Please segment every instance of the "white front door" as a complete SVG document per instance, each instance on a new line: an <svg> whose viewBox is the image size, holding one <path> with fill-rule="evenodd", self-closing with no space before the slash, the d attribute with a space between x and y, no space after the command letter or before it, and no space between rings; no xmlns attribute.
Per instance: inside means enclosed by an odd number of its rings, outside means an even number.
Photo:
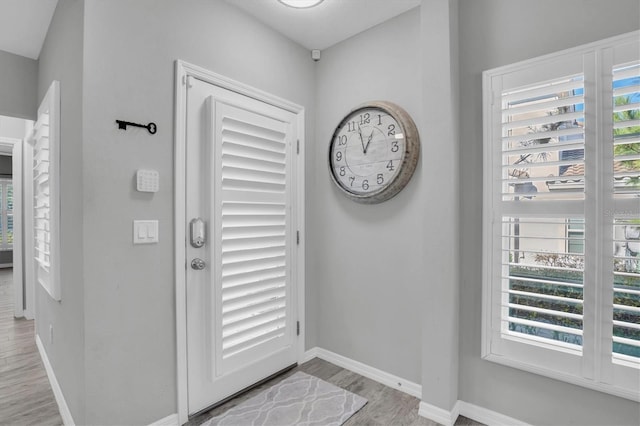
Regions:
<svg viewBox="0 0 640 426"><path fill-rule="evenodd" d="M187 83L186 122L186 267L188 394L189 414L196 413L297 362L295 255L296 248L294 172L293 161L297 131L297 114L202 81L190 76Z"/></svg>

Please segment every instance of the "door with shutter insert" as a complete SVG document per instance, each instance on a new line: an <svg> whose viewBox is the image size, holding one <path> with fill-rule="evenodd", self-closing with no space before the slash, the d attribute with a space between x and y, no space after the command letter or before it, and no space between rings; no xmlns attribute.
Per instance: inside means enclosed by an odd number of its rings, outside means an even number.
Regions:
<svg viewBox="0 0 640 426"><path fill-rule="evenodd" d="M190 414L196 413L297 362L293 268L295 241L293 162L297 115L277 107L190 77L187 92L187 199L186 224L188 397Z"/></svg>

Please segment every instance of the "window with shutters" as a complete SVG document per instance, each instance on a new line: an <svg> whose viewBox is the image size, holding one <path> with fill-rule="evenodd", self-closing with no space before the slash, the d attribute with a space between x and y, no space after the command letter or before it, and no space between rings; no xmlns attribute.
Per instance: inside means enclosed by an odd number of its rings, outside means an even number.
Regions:
<svg viewBox="0 0 640 426"><path fill-rule="evenodd" d="M35 276L38 283L56 300L60 300L59 265L59 230L58 178L59 162L59 111L60 99L58 82L54 81L47 92L38 111L38 118L34 126L34 132L30 141L33 151L33 245L33 255L35 259Z"/></svg>
<svg viewBox="0 0 640 426"><path fill-rule="evenodd" d="M640 32L627 35L489 71L484 72L484 127L483 332L483 356L487 359L635 400L640 399Z"/></svg>

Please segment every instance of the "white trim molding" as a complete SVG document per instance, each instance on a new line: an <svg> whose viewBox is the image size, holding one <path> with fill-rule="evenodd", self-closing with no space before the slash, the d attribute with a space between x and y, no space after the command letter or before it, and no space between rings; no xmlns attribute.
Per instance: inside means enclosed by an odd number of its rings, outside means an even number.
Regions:
<svg viewBox="0 0 640 426"><path fill-rule="evenodd" d="M472 419L478 422L493 426L529 426L529 424L520 420L499 413L473 404L458 400L456 405L458 410L459 415Z"/></svg>
<svg viewBox="0 0 640 426"><path fill-rule="evenodd" d="M487 425L496 426L529 426L529 424L520 420L505 415L458 399L451 411L449 411L421 401L419 407L419 415L439 423L445 426L453 426L459 416L463 416L473 420Z"/></svg>
<svg viewBox="0 0 640 426"><path fill-rule="evenodd" d="M39 335L36 335L36 344L42 360L52 389L58 406L61 417L65 426L73 426L75 423L65 399L61 388L58 382L53 369Z"/></svg>
<svg viewBox="0 0 640 426"><path fill-rule="evenodd" d="M314 358L319 358L356 373L390 387L399 390L417 398L421 398L422 394L422 389L421 385L362 363L321 348L315 347L305 353L303 360L305 362Z"/></svg>
<svg viewBox="0 0 640 426"><path fill-rule="evenodd" d="M419 410L418 414L422 417L429 419L445 426L453 426L460 413L459 410L459 401L456 401L451 411L449 411L427 403L422 400L419 405Z"/></svg>

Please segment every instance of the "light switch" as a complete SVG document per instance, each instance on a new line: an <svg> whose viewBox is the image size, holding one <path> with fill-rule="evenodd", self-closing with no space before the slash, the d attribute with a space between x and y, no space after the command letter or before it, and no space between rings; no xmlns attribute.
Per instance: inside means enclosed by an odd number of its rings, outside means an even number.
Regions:
<svg viewBox="0 0 640 426"><path fill-rule="evenodd" d="M158 220L134 220L133 225L133 244L149 244L158 243L159 240L158 235Z"/></svg>

